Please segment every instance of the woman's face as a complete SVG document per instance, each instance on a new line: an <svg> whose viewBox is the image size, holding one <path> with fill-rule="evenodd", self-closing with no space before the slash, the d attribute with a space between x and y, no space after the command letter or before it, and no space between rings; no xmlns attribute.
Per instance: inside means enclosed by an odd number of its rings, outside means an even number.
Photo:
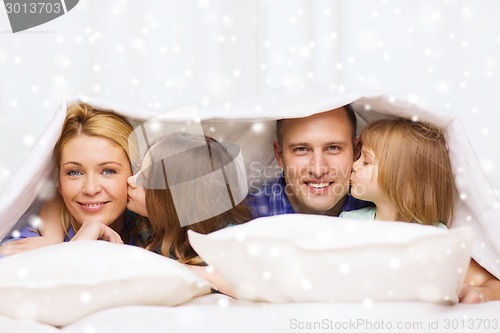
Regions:
<svg viewBox="0 0 500 333"><path fill-rule="evenodd" d="M84 135L80 135L68 141L62 149L59 176L59 191L70 214L81 224L87 221L97 220L109 226L120 217L127 207L127 179L132 174L129 160L124 150L107 139L103 138Z"/></svg>

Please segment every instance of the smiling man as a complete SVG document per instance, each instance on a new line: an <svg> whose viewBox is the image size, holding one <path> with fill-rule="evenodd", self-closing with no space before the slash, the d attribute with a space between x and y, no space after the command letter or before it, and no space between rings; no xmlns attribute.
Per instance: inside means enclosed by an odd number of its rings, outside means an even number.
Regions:
<svg viewBox="0 0 500 333"><path fill-rule="evenodd" d="M273 183L268 184L251 195L248 201L251 207L254 218L275 215L293 213L320 214L324 215L337 216L342 212L361 208L371 204L354 198L348 194L350 177L355 154L356 117L350 105L317 114L308 117L277 120L277 140L273 143L276 160L283 170L283 174Z"/></svg>
<svg viewBox="0 0 500 333"><path fill-rule="evenodd" d="M247 201L252 211L253 218L284 214L299 213L338 216L341 212L358 209L371 205L371 202L361 201L349 195L349 183L353 162L359 151L355 138L356 130L356 118L351 106L347 106L303 118L285 119L277 121L277 140L273 143L276 160L283 170L281 176L274 182L266 185L250 195ZM466 278L466 282L460 292L460 303L476 303L500 299L500 281L472 259Z"/></svg>

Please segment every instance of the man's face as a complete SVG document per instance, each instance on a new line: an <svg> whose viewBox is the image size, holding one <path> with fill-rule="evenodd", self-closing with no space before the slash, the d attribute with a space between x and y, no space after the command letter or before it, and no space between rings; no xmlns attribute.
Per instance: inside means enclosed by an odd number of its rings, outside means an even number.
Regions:
<svg viewBox="0 0 500 333"><path fill-rule="evenodd" d="M286 193L292 205L297 212L317 214L338 215L341 207L335 206L348 192L354 153L352 129L345 110L341 108L304 118L288 119L283 122L282 129L282 148L276 141L274 145L275 155L279 165L283 168L286 185Z"/></svg>

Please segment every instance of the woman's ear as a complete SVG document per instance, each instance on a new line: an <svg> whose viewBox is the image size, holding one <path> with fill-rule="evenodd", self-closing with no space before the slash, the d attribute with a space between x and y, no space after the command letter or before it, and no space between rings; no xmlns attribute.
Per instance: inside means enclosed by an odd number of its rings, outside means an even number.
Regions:
<svg viewBox="0 0 500 333"><path fill-rule="evenodd" d="M355 161L360 158L362 145L360 139L361 138L356 138L354 141L354 152L353 157L354 157L353 161Z"/></svg>
<svg viewBox="0 0 500 333"><path fill-rule="evenodd" d="M281 147L278 141L276 139L273 143L274 154L277 162L282 169L283 167L283 155Z"/></svg>
<svg viewBox="0 0 500 333"><path fill-rule="evenodd" d="M56 178L56 183L55 185L59 194L62 195L61 192L61 187L59 179L59 177Z"/></svg>

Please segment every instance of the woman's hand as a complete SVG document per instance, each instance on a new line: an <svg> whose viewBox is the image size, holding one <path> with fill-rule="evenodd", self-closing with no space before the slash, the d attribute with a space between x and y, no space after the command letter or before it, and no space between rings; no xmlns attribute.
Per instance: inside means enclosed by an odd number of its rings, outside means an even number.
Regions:
<svg viewBox="0 0 500 333"><path fill-rule="evenodd" d="M118 233L108 226L100 222L96 221L88 221L83 223L81 227L75 235L70 241L87 240L103 240L108 241L112 243L122 244L124 243Z"/></svg>
<svg viewBox="0 0 500 333"><path fill-rule="evenodd" d="M15 240L10 241L5 243L0 246L0 256L8 256L26 251L32 250L46 246L53 245L62 242L47 236L40 236L38 237L33 237Z"/></svg>

